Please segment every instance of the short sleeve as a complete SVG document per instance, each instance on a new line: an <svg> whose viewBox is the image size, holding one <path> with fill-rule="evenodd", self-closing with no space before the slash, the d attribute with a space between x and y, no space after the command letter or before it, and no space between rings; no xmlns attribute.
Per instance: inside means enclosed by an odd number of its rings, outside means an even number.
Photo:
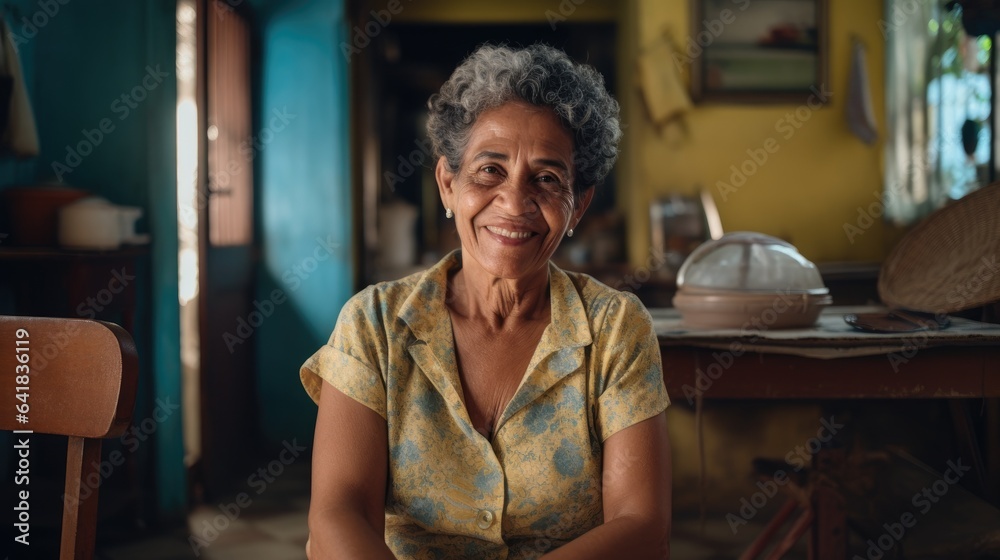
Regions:
<svg viewBox="0 0 1000 560"><path fill-rule="evenodd" d="M596 357L603 370L604 389L597 399L597 428L602 441L619 431L663 412L671 404L664 383L659 345L649 313L632 293L622 293L619 300L610 308L600 331L595 350L600 353Z"/></svg>
<svg viewBox="0 0 1000 560"><path fill-rule="evenodd" d="M381 365L381 357L386 355L385 333L377 312L379 308L375 299L375 289L370 287L351 298L342 309L335 328L328 342L307 359L300 369L300 379L305 389L314 402L318 403L323 380L349 397L386 418L386 387Z"/></svg>

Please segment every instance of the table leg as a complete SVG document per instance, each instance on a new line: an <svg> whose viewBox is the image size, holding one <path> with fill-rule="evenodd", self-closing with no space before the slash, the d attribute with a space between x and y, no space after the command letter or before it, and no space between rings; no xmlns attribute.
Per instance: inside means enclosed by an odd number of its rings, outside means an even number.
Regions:
<svg viewBox="0 0 1000 560"><path fill-rule="evenodd" d="M983 496L987 493L986 478L982 454L980 450L969 408L969 401L957 399L950 399L949 404L960 453L962 457L968 459L973 471L969 489L978 495Z"/></svg>
<svg viewBox="0 0 1000 560"><path fill-rule="evenodd" d="M986 427L985 431L986 453L986 461L988 466L987 497L995 506L1000 506L1000 399L986 399Z"/></svg>

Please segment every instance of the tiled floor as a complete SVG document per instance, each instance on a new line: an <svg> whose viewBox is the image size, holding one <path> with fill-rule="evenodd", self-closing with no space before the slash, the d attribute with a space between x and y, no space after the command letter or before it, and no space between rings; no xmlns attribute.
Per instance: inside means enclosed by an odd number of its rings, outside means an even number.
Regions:
<svg viewBox="0 0 1000 560"><path fill-rule="evenodd" d="M189 517L187 527L141 541L99 548L96 560L173 560L177 559L222 560L304 560L307 536L308 482L308 466L290 465L287 471L259 494L249 488L244 499L227 500L216 506L205 505L198 507Z"/></svg>
<svg viewBox="0 0 1000 560"><path fill-rule="evenodd" d="M292 465L288 472L266 488L260 495L251 495L231 521L224 511L235 512L234 502L199 507L189 518L188 527L140 541L98 548L96 560L203 560L302 560L306 558L304 548L307 537L308 466ZM754 527L740 533L742 538L735 542L725 522L720 519L709 520L703 531L697 518L677 516L672 547L672 558L680 560L728 560L736 558L756 532ZM798 560L805 557L800 550L787 556L785 560Z"/></svg>

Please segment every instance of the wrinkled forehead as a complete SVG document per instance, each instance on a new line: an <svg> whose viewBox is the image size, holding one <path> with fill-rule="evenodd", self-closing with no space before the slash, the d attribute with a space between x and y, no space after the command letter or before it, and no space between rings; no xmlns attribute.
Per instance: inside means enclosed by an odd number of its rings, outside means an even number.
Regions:
<svg viewBox="0 0 1000 560"><path fill-rule="evenodd" d="M572 135L551 108L516 102L511 102L482 112L472 126L463 159L468 162L478 158L487 153L502 159L526 155L531 159L542 159L560 162L562 167L571 168L574 144Z"/></svg>

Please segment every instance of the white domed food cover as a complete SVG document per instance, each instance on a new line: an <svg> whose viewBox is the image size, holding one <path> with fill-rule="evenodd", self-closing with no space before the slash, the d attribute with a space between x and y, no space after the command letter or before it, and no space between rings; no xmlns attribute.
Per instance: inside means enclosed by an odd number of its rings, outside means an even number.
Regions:
<svg viewBox="0 0 1000 560"><path fill-rule="evenodd" d="M815 322L823 306L833 302L816 266L797 251L793 245L774 237L754 232L735 232L702 244L686 259L678 274L678 290L673 303L681 311L685 324L696 327L719 328L743 328L752 324L758 328L788 328L807 327Z"/></svg>

